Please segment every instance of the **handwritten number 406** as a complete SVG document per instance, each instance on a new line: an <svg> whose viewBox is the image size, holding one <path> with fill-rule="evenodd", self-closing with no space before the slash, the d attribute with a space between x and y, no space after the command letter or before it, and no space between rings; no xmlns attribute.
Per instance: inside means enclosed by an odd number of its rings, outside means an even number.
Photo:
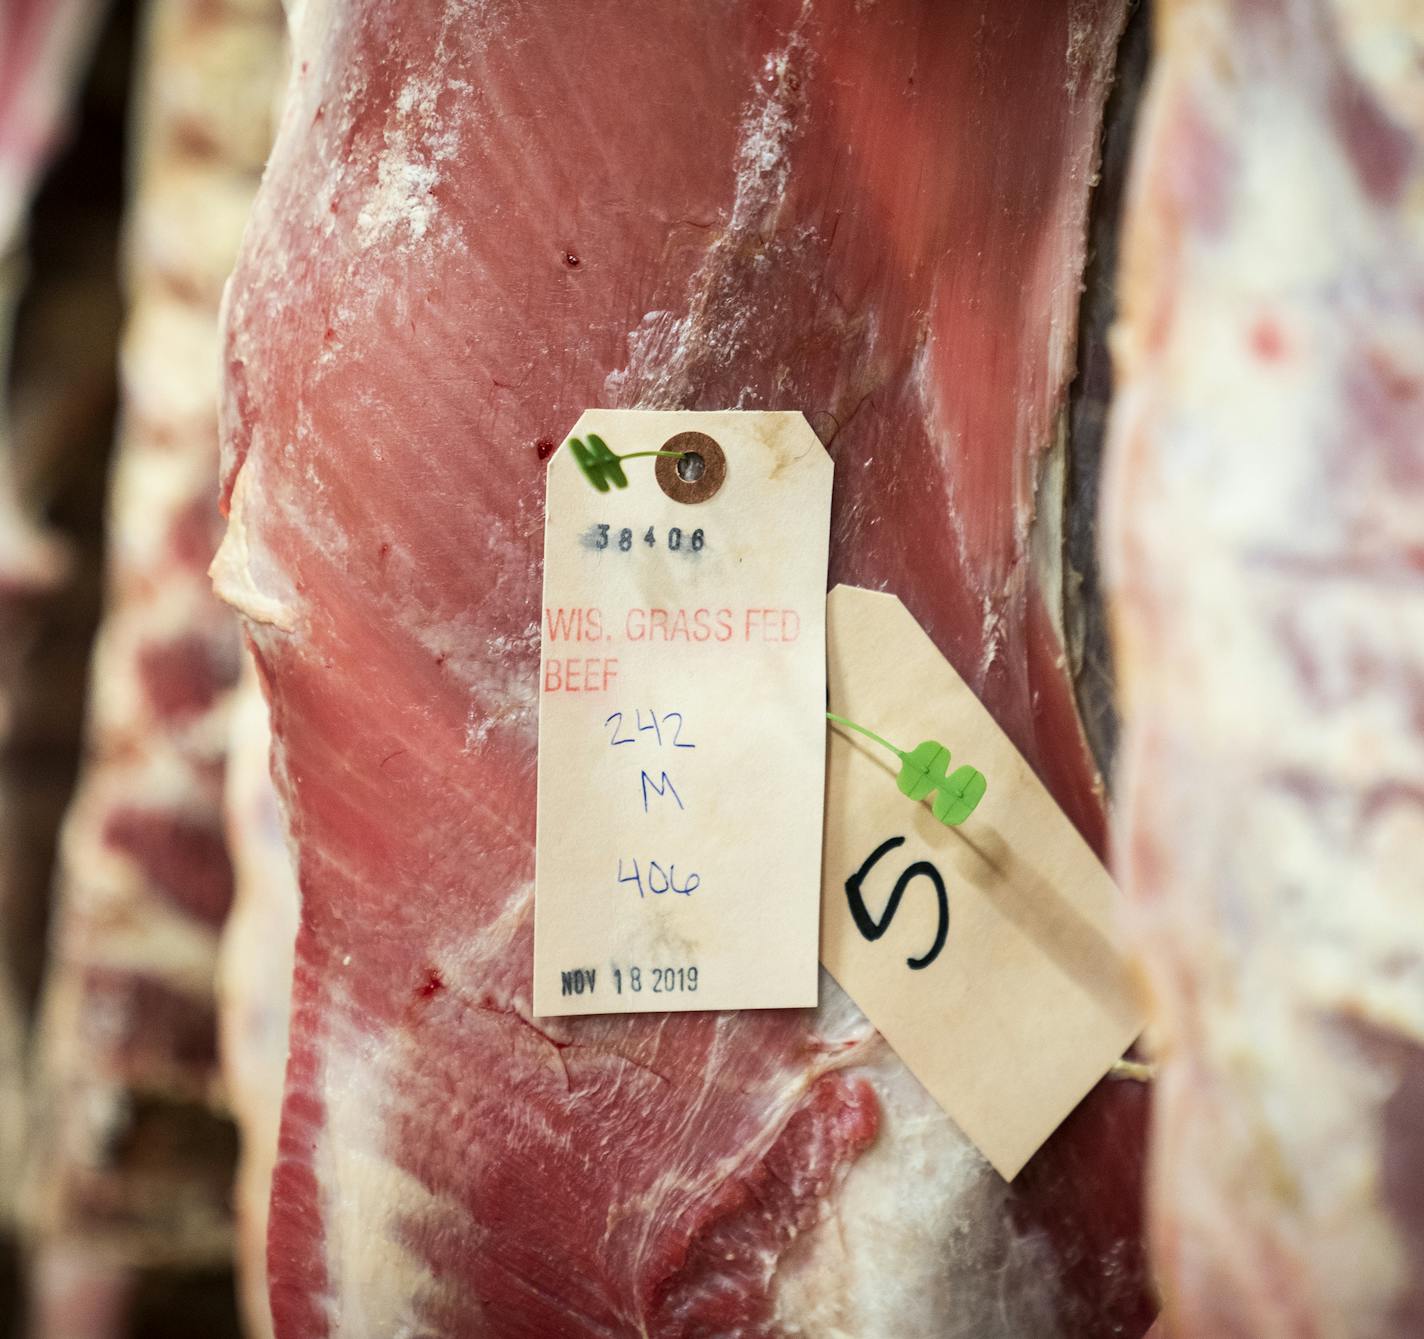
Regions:
<svg viewBox="0 0 1424 1339"><path fill-rule="evenodd" d="M857 929L867 941L876 942L886 933L910 885L918 878L928 879L934 890L937 902L937 927L933 943L923 956L906 958L906 964L913 970L922 970L934 962L946 944L949 926L949 909L947 892L942 876L932 863L922 860L909 865L897 879L881 916L877 920L868 910L861 889L863 883L877 863L891 851L904 844L905 837L892 837L881 844L846 882L845 889L850 912Z"/></svg>

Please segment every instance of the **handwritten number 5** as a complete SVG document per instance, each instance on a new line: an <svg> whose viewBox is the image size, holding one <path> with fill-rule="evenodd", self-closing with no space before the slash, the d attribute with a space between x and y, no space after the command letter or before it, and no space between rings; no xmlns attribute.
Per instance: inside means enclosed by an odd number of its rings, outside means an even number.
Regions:
<svg viewBox="0 0 1424 1339"><path fill-rule="evenodd" d="M873 867L889 852L904 844L905 837L893 837L882 843L846 882L845 889L850 912L858 930L867 941L876 942L887 931L910 884L918 877L927 877L935 888L938 906L938 926L933 944L924 956L907 958L907 965L913 970L921 970L935 961L946 943L949 925L949 910L946 886L937 868L929 861L918 861L906 868L896 881L883 914L878 922L869 912L861 892L861 886Z"/></svg>

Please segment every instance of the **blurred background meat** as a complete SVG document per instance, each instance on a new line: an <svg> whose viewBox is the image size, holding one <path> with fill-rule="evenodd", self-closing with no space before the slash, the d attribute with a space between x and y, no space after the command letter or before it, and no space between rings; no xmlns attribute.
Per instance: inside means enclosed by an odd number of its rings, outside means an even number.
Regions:
<svg viewBox="0 0 1424 1339"><path fill-rule="evenodd" d="M46 572L34 556L50 552L29 541L27 583L62 592L24 607L29 621L5 637L13 726L6 756L12 832L4 847L11 997L23 1008L35 992L43 887L49 882L55 802L68 794L77 722L85 720L83 773L64 825L30 1093L27 1150L6 1160L7 1171L24 1165L21 1219L27 1250L28 1334L56 1336L237 1331L231 1288L231 1185L236 1142L218 1072L213 986L217 939L232 892L222 808L227 706L240 664L236 627L211 596L205 570L216 542L216 311L267 148L283 68L281 16L275 4L159 3L116 12L93 73L92 116L56 177L67 248L42 258L20 333L11 471L33 513L73 527L76 540ZM94 610L104 443L112 431L114 208L125 180L122 265L127 312L121 350L121 429L107 493L104 620L83 694L85 654ZM82 191L99 162L103 217L86 233ZM80 281L98 271L106 301L94 301ZM22 1064L8 1056L2 1071L13 1093ZM104 11L88 4L73 12L95 28ZM12 1116L6 1127L14 1147L23 1123ZM71 172L81 191L62 189Z"/></svg>
<svg viewBox="0 0 1424 1339"><path fill-rule="evenodd" d="M1153 89L1144 115L1129 213L1109 508L1105 518L1127 723L1117 837L1120 867L1155 991L1162 1061L1155 1113L1151 1208L1156 1258L1176 1339L1397 1339L1424 1334L1424 920L1419 869L1424 832L1424 336L1424 10L1417 5L1267 0L1177 0L1161 5Z"/></svg>
<svg viewBox="0 0 1424 1339"><path fill-rule="evenodd" d="M100 488L112 417L112 351L116 314L113 244L127 52L123 32L116 28L89 80L83 110L85 154L98 168L55 172L41 193L42 178L66 140L104 9L80 0L19 0L0 8L0 1315L17 1309L13 1216L27 1122L24 1070L26 1035L40 972L53 834L72 781L84 671L97 602Z"/></svg>

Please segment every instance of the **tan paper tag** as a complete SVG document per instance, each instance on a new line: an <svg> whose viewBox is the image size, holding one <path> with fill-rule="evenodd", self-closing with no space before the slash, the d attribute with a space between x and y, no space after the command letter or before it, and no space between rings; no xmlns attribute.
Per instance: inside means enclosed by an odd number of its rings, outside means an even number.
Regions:
<svg viewBox="0 0 1424 1339"><path fill-rule="evenodd" d="M908 750L931 738L987 776L988 792L959 828L937 822L928 803L914 803L898 790L896 756L868 739L833 726L828 769L821 950L823 963L924 1085L1004 1177L1010 1180L1140 1033L1142 1008L1114 928L1118 893L1109 875L996 723L895 596L839 585L828 600L830 709Z"/></svg>
<svg viewBox="0 0 1424 1339"><path fill-rule="evenodd" d="M534 993L536 1016L815 1005L825 754L825 602L832 462L804 418L798 413L589 411L548 465L538 772ZM608 457L663 449L692 451L702 474L665 457L608 465ZM600 493L580 469L576 449L599 471L626 477L627 486Z"/></svg>

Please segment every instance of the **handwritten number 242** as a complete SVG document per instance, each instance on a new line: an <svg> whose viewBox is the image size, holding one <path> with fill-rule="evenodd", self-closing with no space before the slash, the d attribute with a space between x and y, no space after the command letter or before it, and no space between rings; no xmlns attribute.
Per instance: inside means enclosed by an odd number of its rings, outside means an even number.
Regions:
<svg viewBox="0 0 1424 1339"><path fill-rule="evenodd" d="M913 970L921 970L932 964L946 944L949 926L949 909L947 892L942 876L932 863L922 860L909 865L897 879L881 916L877 920L869 911L861 891L862 885L876 864L891 851L904 844L905 837L892 837L881 844L846 882L845 888L849 909L857 929L867 941L876 942L886 933L910 885L918 878L926 878L933 887L937 902L937 927L933 943L923 956L906 958L907 965Z"/></svg>

